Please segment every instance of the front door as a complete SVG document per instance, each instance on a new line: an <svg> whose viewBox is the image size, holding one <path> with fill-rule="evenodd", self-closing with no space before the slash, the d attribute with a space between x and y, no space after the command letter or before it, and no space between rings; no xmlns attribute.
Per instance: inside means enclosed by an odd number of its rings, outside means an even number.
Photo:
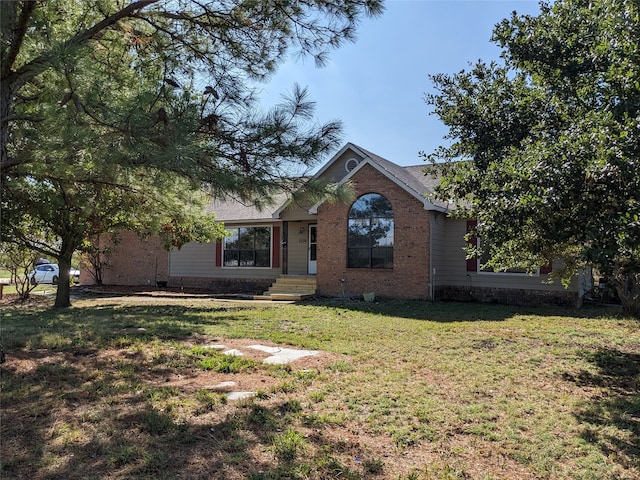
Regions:
<svg viewBox="0 0 640 480"><path fill-rule="evenodd" d="M317 225L309 225L309 231L308 254L308 274L313 274L314 276L317 272Z"/></svg>

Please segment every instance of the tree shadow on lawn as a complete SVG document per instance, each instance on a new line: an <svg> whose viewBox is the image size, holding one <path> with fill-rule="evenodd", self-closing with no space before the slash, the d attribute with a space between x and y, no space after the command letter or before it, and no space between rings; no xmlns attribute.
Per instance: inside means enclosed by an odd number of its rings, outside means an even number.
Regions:
<svg viewBox="0 0 640 480"><path fill-rule="evenodd" d="M503 305L491 303L459 302L436 302L412 300L400 300L382 299L371 302L366 302L361 300L329 299L316 299L318 300L300 302L299 305L313 305L337 308L357 312L368 313L419 320L447 323L451 322L504 321L519 315L533 315L543 317L559 317L568 316L587 319L610 318L619 316L620 309L606 309L595 307L584 307L580 309L552 306L532 306L528 307Z"/></svg>
<svg viewBox="0 0 640 480"><path fill-rule="evenodd" d="M86 387L92 380L92 373L67 365L49 364L19 375L3 369L3 419L0 431L3 446L0 477L37 479L50 478L80 479L103 478L218 478L263 480L282 478L308 478L304 472L314 471L317 478L364 478L328 452L344 452L345 446L324 437L319 426L315 426L313 436L306 437L296 431L303 420L304 411L300 402L275 395L261 403L257 400L231 405L225 403L202 405L202 409L188 418L177 421L172 411L177 400L170 391L150 390L143 384L136 385L137 391L130 390L133 385L123 386L121 379L114 377L103 380L100 386ZM197 397L184 394L180 400L186 404L198 402ZM165 399L158 401L157 395L166 395Z"/></svg>
<svg viewBox="0 0 640 480"><path fill-rule="evenodd" d="M576 413L577 419L585 426L581 436L584 441L595 446L607 457L628 468L637 468L640 460L640 354L627 352L614 348L602 348L594 352L585 352L585 357L596 369L595 373L584 370L575 375L565 374L565 378L574 382L579 386L597 388L600 392L593 400Z"/></svg>
<svg viewBox="0 0 640 480"><path fill-rule="evenodd" d="M207 326L216 325L231 325L237 318L235 313L247 309L247 306L217 306L203 307L172 305L128 306L107 304L96 307L78 307L62 310L53 310L21 311L17 309L8 314L3 315L2 334L2 344L6 354L24 347L29 344L31 348L48 348L56 350L72 350L110 346L115 342L121 345L138 341L147 341L155 339L180 341L197 334L203 334Z"/></svg>

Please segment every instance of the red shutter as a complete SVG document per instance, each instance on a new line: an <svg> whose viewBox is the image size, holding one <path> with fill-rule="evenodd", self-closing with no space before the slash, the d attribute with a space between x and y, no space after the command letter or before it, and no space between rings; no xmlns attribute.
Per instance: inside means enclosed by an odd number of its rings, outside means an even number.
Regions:
<svg viewBox="0 0 640 480"><path fill-rule="evenodd" d="M280 265L280 226L274 226L272 230L272 268L278 268Z"/></svg>
<svg viewBox="0 0 640 480"><path fill-rule="evenodd" d="M478 259L475 257L471 258L468 258L466 262L466 271L471 271L475 272L477 269ZM467 220L467 224L466 228L467 234L473 231L477 225L477 220ZM477 237L473 236L469 241L470 245L477 248Z"/></svg>
<svg viewBox="0 0 640 480"><path fill-rule="evenodd" d="M216 242L215 257L215 263L216 267L221 267L222 265L222 244L221 240Z"/></svg>
<svg viewBox="0 0 640 480"><path fill-rule="evenodd" d="M540 274L547 274L551 273L552 269L552 264L550 263L541 267L540 268Z"/></svg>

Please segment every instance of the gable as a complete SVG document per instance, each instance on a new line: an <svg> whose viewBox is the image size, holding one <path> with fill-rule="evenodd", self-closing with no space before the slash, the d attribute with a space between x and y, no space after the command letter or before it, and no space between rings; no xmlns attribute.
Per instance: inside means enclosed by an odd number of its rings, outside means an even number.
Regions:
<svg viewBox="0 0 640 480"><path fill-rule="evenodd" d="M339 183L361 162L368 157L367 152L351 143L347 143L344 147L329 160L316 174L314 178L323 180L329 183Z"/></svg>
<svg viewBox="0 0 640 480"><path fill-rule="evenodd" d="M432 202L429 198L431 191L424 185L419 182L417 178L410 174L405 172L404 168L391 163L392 162L384 161L394 167L395 172L385 167L390 165L382 165L374 159L367 158L362 161L342 179L339 183L340 184L350 181L364 168L369 166L376 170L394 184L419 201L425 210L433 210L443 212L447 211L447 206L443 204L439 204ZM327 200L324 199L313 205L309 211L315 214L319 206ZM377 193L384 194L383 190Z"/></svg>

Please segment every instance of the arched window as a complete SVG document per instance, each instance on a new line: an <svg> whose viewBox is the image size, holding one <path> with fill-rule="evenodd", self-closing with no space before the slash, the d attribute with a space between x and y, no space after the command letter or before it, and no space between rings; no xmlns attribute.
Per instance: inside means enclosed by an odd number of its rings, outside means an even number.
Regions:
<svg viewBox="0 0 640 480"><path fill-rule="evenodd" d="M358 198L352 206L349 213L348 228L348 244L347 267L354 268L392 269L393 264L394 225L392 208L389 201L381 195L373 193L369 193Z"/></svg>

